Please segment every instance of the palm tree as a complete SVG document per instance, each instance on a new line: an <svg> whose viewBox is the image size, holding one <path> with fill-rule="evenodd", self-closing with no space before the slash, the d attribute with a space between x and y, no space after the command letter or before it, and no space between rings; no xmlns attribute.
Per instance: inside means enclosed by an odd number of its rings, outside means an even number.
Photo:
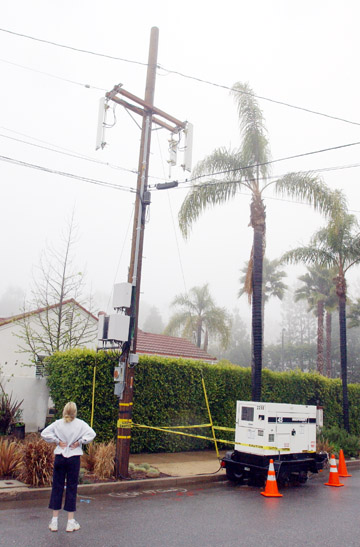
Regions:
<svg viewBox="0 0 360 547"><path fill-rule="evenodd" d="M231 332L231 323L228 315L225 309L216 306L209 292L208 283L201 287L193 287L188 294L181 294L175 297L171 305L176 307L180 307L180 311L173 315L164 331L164 334L171 335L177 334L180 330L183 336L191 340L195 333L196 344L200 349L202 345L202 335L204 334L203 350L207 351L208 346L209 336L213 336L220 339L221 346L225 349L229 344Z"/></svg>
<svg viewBox="0 0 360 547"><path fill-rule="evenodd" d="M287 276L286 272L282 270L279 270L280 265L280 261L276 259L274 260L270 260L264 256L263 259L263 283L262 294L264 302L268 302L271 297L275 297L282 300L288 287L282 280L282 278ZM238 296L239 297L246 293L248 295L249 301L251 304L252 296L251 280L248 280L249 263L248 261L241 271L244 275L239 280L242 287L239 291Z"/></svg>
<svg viewBox="0 0 360 547"><path fill-rule="evenodd" d="M251 89L247 84L237 83L232 87L232 94L237 104L242 143L238 150L218 149L196 165L193 175L193 187L182 204L179 214L179 223L184 237L188 237L192 225L206 207L223 203L236 196L239 189L246 189L251 193L250 214L250 224L253 229L253 244L249 262L248 279L251 280L252 300L252 399L256 401L261 400L261 382L263 334L262 311L262 292L263 258L265 247L266 213L263 198L264 191L272 184L278 193L300 198L312 204L314 208L327 212L331 210L331 201L327 187L313 174L290 173L276 180L270 180L269 175L270 149L262 112ZM204 183L195 182L202 177L207 177ZM217 178L222 174L222 179Z"/></svg>
<svg viewBox="0 0 360 547"><path fill-rule="evenodd" d="M343 418L345 430L349 431L349 410L347 384L347 346L346 323L346 303L347 297L346 274L349 269L360 261L360 234L358 222L354 216L349 214L345 207L341 206L334 211L327 226L315 233L309 245L291 250L283 255L283 261L289 263L297 263L316 264L330 268L336 268L336 276L334 280L336 293L338 300L340 339L340 355L343 401ZM338 193L341 200L342 195Z"/></svg>
<svg viewBox="0 0 360 547"><path fill-rule="evenodd" d="M355 328L360 326L360 300L358 297L356 300L351 302L347 317L349 320L348 324L348 328Z"/></svg>
<svg viewBox="0 0 360 547"><path fill-rule="evenodd" d="M265 303L268 302L271 297L275 297L282 301L288 287L282 280L282 278L287 276L286 272L279 269L280 261L276 259L274 260L270 260L264 256L263 259L262 298L262 314L263 336L263 343L264 341L264 327L265 307ZM249 262L247 262L245 266L240 270L243 274L239 280L242 287L237 294L239 298L244 294L248 294L248 298L250 305L252 300L252 291L251 280L248 276L249 268Z"/></svg>
<svg viewBox="0 0 360 547"><path fill-rule="evenodd" d="M318 266L308 267L308 272L298 278L304 284L295 291L295 301L303 300L307 300L309 307L309 311L314 311L317 318L318 325L317 332L317 370L320 374L324 374L324 319L325 309L327 312L327 349L328 351L331 337L331 321L329 321L329 310L333 307L334 303L335 288L333 283L333 279L336 274L334 270ZM329 356L327 351L327 364Z"/></svg>

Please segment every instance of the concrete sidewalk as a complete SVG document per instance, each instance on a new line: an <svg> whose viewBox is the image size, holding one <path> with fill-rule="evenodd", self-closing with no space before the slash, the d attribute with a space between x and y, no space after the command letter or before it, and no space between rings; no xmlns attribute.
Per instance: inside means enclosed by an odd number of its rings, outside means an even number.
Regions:
<svg viewBox="0 0 360 547"><path fill-rule="evenodd" d="M147 463L156 468L162 473L169 476L153 479L123 480L116 482L108 482L92 484L81 484L78 488L79 497L95 494L106 493L113 491L131 491L144 489L165 488L177 486L181 484L191 484L217 481L226 479L225 471L221 468L215 451L203 451L172 453L142 454L130 455L130 462L136 465ZM0 502L5 501L48 498L52 488L32 488L16 480L0 480ZM220 458L224 455L226 451L220 451Z"/></svg>
<svg viewBox="0 0 360 547"><path fill-rule="evenodd" d="M220 467L220 463L217 457L215 450L208 450L204 451L200 451L173 453L140 454L130 455L130 463L137 465L143 463L147 463L156 468L162 473L172 476L185 476L203 474L211 474L217 472ZM220 457L224 456L226 451L220 451Z"/></svg>

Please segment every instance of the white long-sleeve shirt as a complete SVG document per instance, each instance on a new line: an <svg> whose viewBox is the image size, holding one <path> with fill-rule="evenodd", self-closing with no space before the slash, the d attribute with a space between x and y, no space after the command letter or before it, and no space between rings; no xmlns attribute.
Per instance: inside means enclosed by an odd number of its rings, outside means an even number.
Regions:
<svg viewBox="0 0 360 547"><path fill-rule="evenodd" d="M72 422L67 422L63 419L57 420L45 428L41 433L41 437L48 443L56 443L57 445L54 451L54 454L61 454L67 458L77 455L82 455L83 451L80 445L90 443L95 438L96 434L95 432L85 421L75 418ZM79 443L79 447L75 448L70 448L77 440ZM59 446L60 441L64 442L67 446L64 449Z"/></svg>

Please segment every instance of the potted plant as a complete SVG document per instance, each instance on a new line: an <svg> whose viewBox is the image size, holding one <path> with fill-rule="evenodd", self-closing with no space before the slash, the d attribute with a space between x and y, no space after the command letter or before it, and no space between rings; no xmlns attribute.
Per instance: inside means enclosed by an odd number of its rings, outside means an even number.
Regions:
<svg viewBox="0 0 360 547"><path fill-rule="evenodd" d="M22 416L23 412L21 409L18 409L14 417L14 420L10 428L10 433L16 437L18 439L24 439L25 437L25 424L22 420Z"/></svg>
<svg viewBox="0 0 360 547"><path fill-rule="evenodd" d="M0 435L7 435L10 430L12 425L16 424L21 422L21 414L19 414L21 405L23 402L23 400L19 402L15 400L14 402L12 399L12 394L8 395L5 391L0 380Z"/></svg>

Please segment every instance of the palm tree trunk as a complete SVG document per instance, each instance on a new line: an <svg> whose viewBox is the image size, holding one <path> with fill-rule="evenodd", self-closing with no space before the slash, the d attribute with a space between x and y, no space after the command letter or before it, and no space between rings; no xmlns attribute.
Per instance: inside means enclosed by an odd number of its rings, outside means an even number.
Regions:
<svg viewBox="0 0 360 547"><path fill-rule="evenodd" d="M253 279L252 321L253 355L252 386L252 401L261 401L261 383L263 340L262 323L262 273L263 251L263 239L262 235L258 230L254 230L254 256Z"/></svg>
<svg viewBox="0 0 360 547"><path fill-rule="evenodd" d="M338 297L339 307L339 318L340 340L340 353L341 375L342 383L343 405L343 420L346 431L350 432L349 419L349 405L348 400L347 377L347 344L346 321L346 281L344 275L340 273L336 279L336 292Z"/></svg>
<svg viewBox="0 0 360 547"><path fill-rule="evenodd" d="M340 352L341 374L342 383L343 405L343 416L344 426L346 431L350 432L349 425L349 405L348 400L347 377L347 344L346 321L346 297L341 297L343 298L339 298L339 317L340 339Z"/></svg>
<svg viewBox="0 0 360 547"><path fill-rule="evenodd" d="M323 375L324 369L324 301L322 300L317 303L317 318L318 322L317 337L317 371Z"/></svg>
<svg viewBox="0 0 360 547"><path fill-rule="evenodd" d="M252 401L261 401L261 380L262 366L263 344L263 328L262 305L262 291L263 265L264 245L265 223L265 208L260 195L258 195L251 201L251 219L250 223L254 230L253 239L253 261L252 284L253 291L252 306Z"/></svg>
<svg viewBox="0 0 360 547"><path fill-rule="evenodd" d="M331 349L332 327L332 316L331 312L327 311L326 314L326 371L327 377L331 378L332 375L331 372L332 365L331 360Z"/></svg>
<svg viewBox="0 0 360 547"><path fill-rule="evenodd" d="M197 337L196 344L198 348L201 348L202 334L202 323L201 318L199 318L197 324Z"/></svg>
<svg viewBox="0 0 360 547"><path fill-rule="evenodd" d="M206 353L208 349L209 337L208 330L206 328L205 333L204 340L204 344L203 348Z"/></svg>

